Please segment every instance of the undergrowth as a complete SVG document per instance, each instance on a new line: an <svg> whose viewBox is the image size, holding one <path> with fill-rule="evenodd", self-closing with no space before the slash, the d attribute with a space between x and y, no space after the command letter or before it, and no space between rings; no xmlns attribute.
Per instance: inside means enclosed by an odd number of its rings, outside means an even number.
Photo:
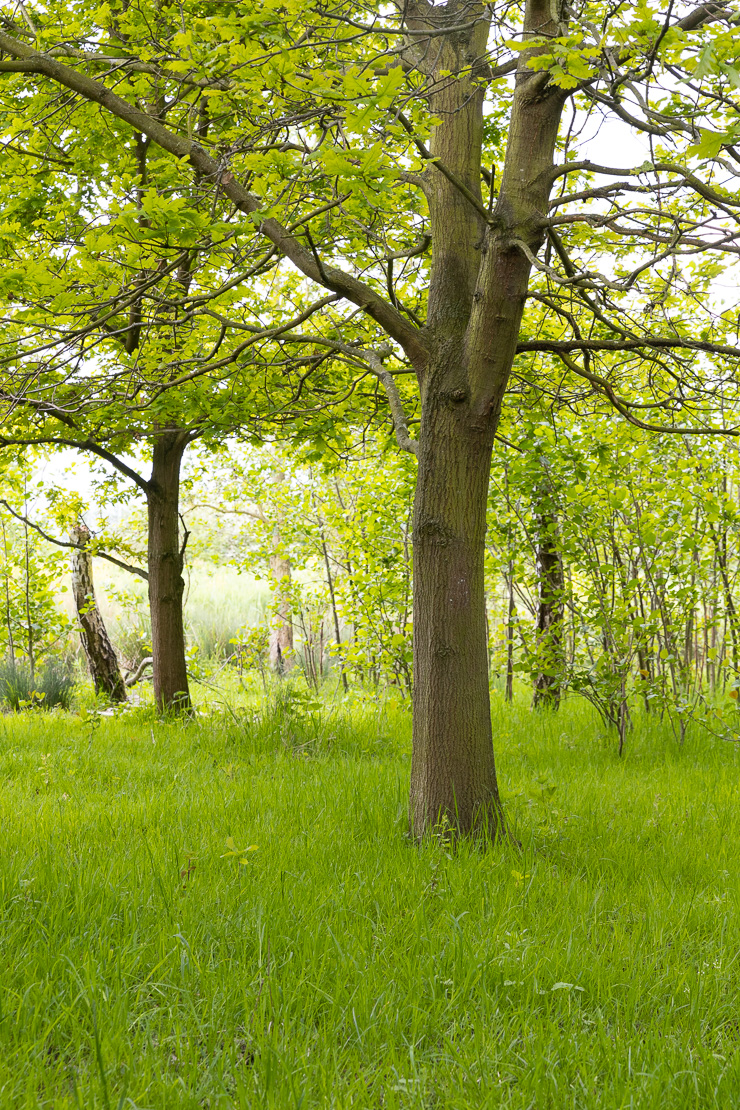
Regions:
<svg viewBox="0 0 740 1110"><path fill-rule="evenodd" d="M443 836L416 847L406 836L410 721L405 711L356 699L327 706L276 700L272 707L220 713L188 723L158 723L147 709L112 718L61 713L7 715L0 720L0 960L0 1106L106 1109L183 1107L365 1108L728 1107L740 1102L738 786L739 747L696 734L681 747L655 722L639 721L621 761L589 709L573 702L555 716L496 703L496 746L501 788L523 848L459 846L454 853Z"/></svg>

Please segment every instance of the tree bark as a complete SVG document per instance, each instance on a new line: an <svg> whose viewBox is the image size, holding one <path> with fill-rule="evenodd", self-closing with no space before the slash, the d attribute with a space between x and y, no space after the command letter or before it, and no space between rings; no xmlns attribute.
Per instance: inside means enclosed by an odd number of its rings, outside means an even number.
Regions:
<svg viewBox="0 0 740 1110"><path fill-rule="evenodd" d="M417 835L443 821L459 831L487 830L494 836L504 827L496 777L491 727L484 597L484 548L492 431L471 427L464 411L456 412L442 390L433 392L430 384L423 414L415 508L414 547L415 616L414 625L414 737L411 778L411 821Z"/></svg>
<svg viewBox="0 0 740 1110"><path fill-rule="evenodd" d="M94 590L92 556L86 548L90 540L90 533L84 525L78 524L71 529L70 539L83 547L72 551L72 591L80 629L80 637L96 692L105 695L115 702L122 703L127 701L126 691L117 656L109 637L97 604Z"/></svg>
<svg viewBox="0 0 740 1110"><path fill-rule="evenodd" d="M442 121L434 129L430 151L443 161L448 174L431 165L426 171L433 249L427 324L430 356L419 372L422 404L414 532L414 713L410 808L411 827L417 838L442 822L460 834L481 832L496 837L507 833L495 772L485 636L484 561L487 500L492 444L515 355L533 255L542 246L556 139L565 93L526 65L536 47L520 54L504 169L497 204L487 220L480 190L485 60L489 16L484 4L455 0L437 8L423 0L411 0L408 23L415 33L408 57L433 80L428 99L431 113ZM558 33L557 16L549 0L527 0L524 35ZM433 28L436 36L425 40L422 31ZM440 35L446 24L457 29Z"/></svg>
<svg viewBox="0 0 740 1110"><path fill-rule="evenodd" d="M158 433L154 440L151 478L147 485L149 598L152 630L153 679L155 701L161 712L189 712L191 708L186 659L183 611L184 581L183 577L184 551L187 535L180 541L179 491L181 462L189 437L187 432L168 429Z"/></svg>
<svg viewBox="0 0 740 1110"><path fill-rule="evenodd" d="M546 504L547 493L540 490L541 502L537 516L538 535L536 556L538 583L538 594L537 631L540 668L534 683L533 707L559 709L563 677L565 670L565 657L563 635L564 611L564 578L562 560L558 542L557 516Z"/></svg>

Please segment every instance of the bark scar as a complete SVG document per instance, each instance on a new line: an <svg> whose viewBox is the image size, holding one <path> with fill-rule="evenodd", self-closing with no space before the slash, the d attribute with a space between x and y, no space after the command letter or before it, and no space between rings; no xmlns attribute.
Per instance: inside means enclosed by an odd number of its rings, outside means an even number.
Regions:
<svg viewBox="0 0 740 1110"><path fill-rule="evenodd" d="M420 523L415 530L415 537L417 541L428 540L432 543L439 546L446 546L454 539L454 535L448 527L442 522L433 518L427 518Z"/></svg>

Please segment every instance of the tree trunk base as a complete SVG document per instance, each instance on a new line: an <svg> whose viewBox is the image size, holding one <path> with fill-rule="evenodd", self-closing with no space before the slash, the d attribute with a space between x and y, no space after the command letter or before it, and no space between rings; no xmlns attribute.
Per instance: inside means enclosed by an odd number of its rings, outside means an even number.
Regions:
<svg viewBox="0 0 740 1110"><path fill-rule="evenodd" d="M508 825L501 801L497 799L487 805L481 805L474 812L470 821L463 825L454 818L450 818L443 810L435 822L414 820L412 813L410 823L410 835L419 843L434 839L453 847L462 839L471 840L484 846L506 844L517 849L521 848L521 843Z"/></svg>

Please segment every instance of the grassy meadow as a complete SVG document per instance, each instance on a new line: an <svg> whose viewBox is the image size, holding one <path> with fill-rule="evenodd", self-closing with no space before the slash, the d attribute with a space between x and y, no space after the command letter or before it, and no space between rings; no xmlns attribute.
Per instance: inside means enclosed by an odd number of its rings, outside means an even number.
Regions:
<svg viewBox="0 0 740 1110"><path fill-rule="evenodd" d="M739 746L695 734L682 747L656 722L639 720L622 759L587 707L574 700L554 716L494 702L500 784L522 847L450 845L442 835L418 847L407 838L410 720L404 708L356 697L324 704L273 698L270 707L213 712L188 723L158 722L147 707L108 719L93 711L7 714L0 719L0 1106L158 1110L166 1108L406 1108L725 1107L740 1104Z"/></svg>

